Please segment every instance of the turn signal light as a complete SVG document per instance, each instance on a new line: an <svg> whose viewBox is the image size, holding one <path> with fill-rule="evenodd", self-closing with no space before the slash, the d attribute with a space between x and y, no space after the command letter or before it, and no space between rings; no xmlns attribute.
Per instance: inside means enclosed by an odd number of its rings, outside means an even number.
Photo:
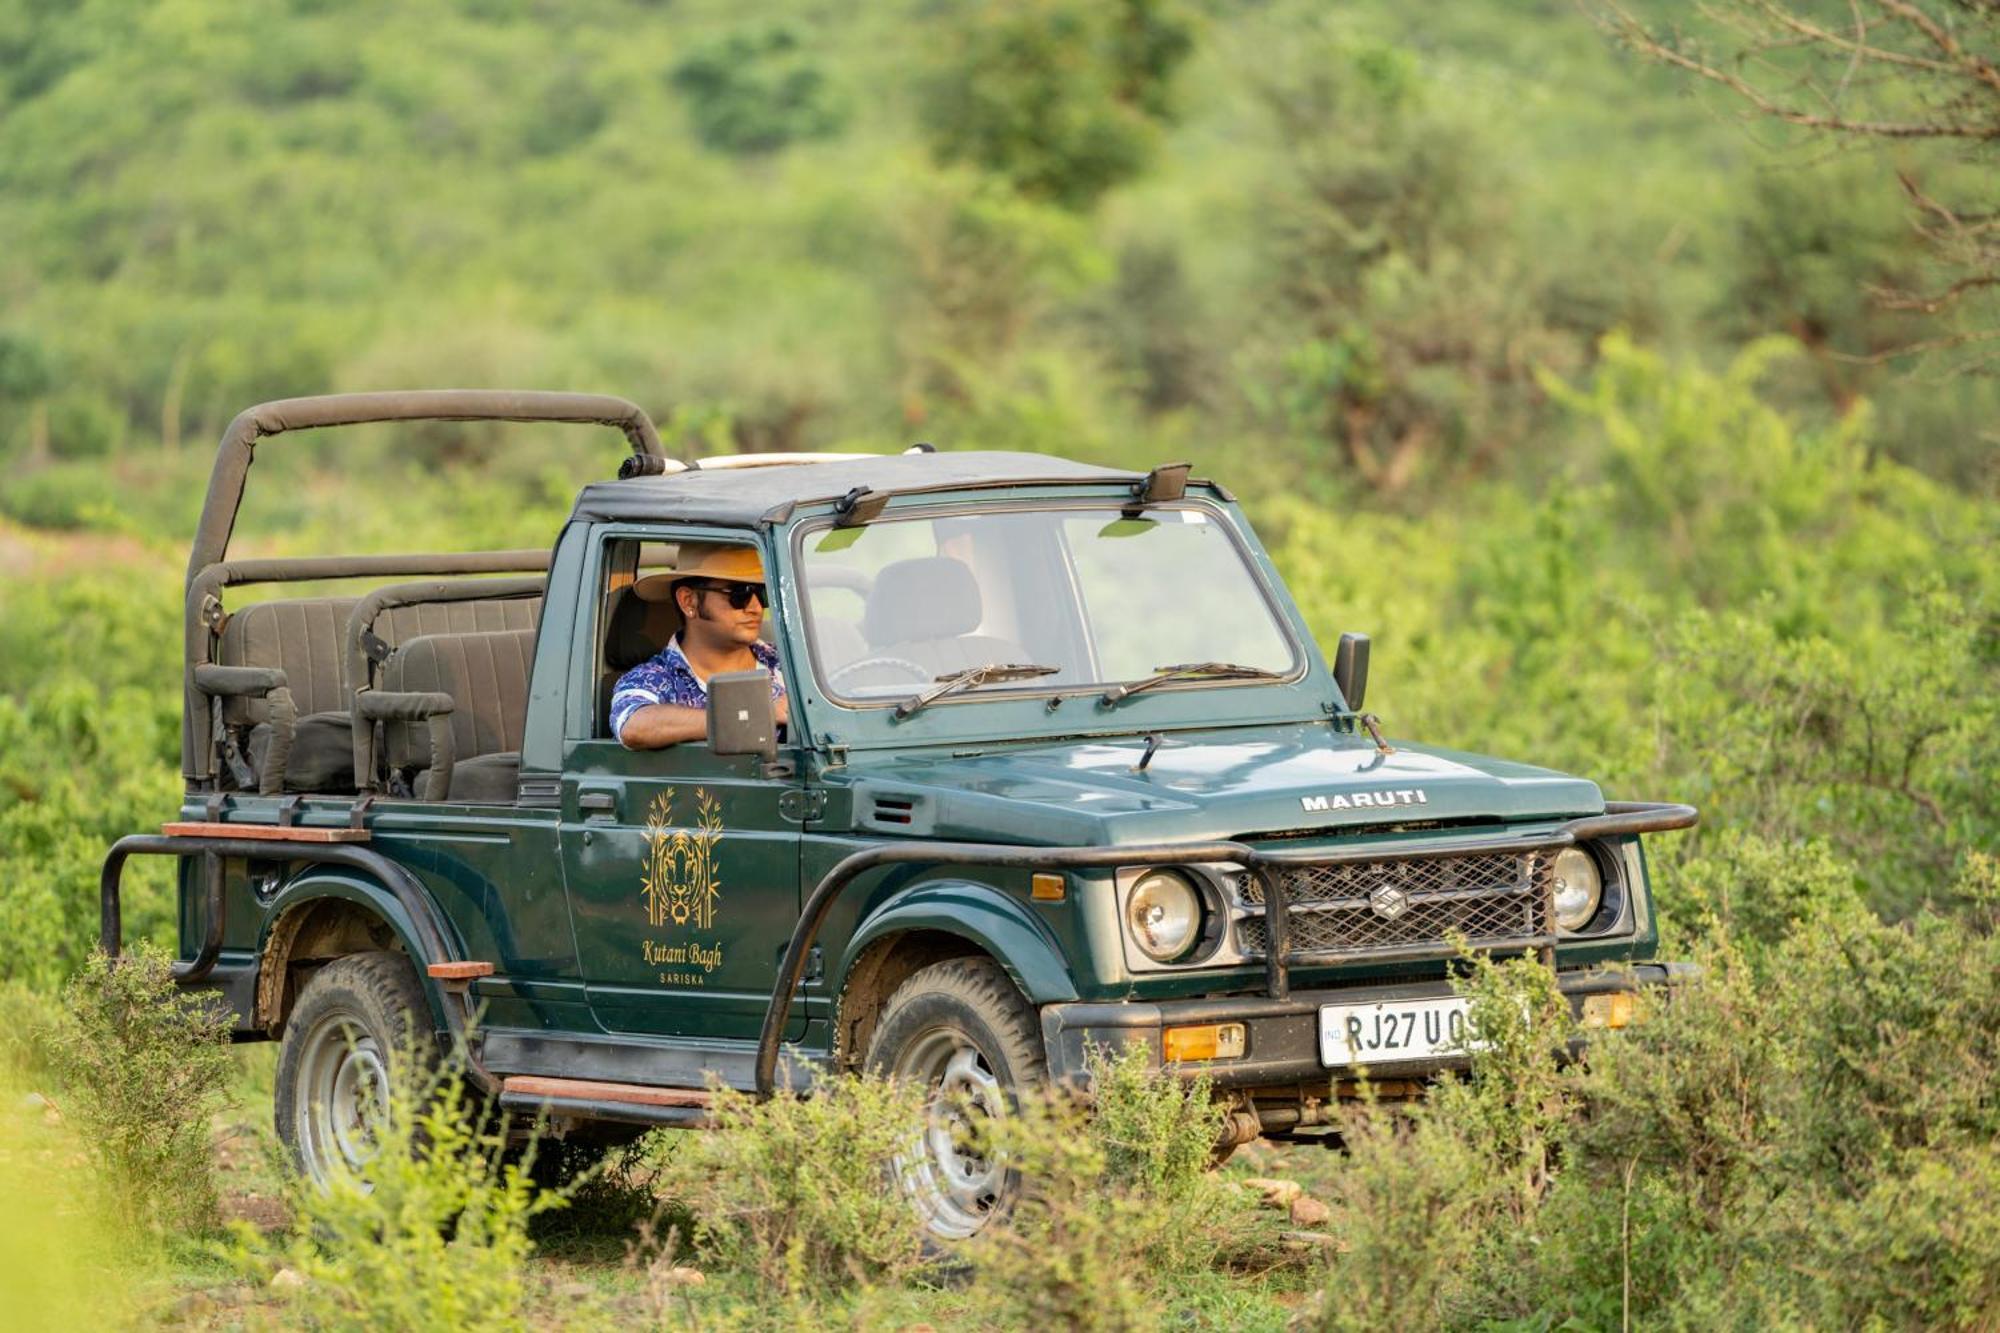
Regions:
<svg viewBox="0 0 2000 1333"><path fill-rule="evenodd" d="M1170 1063L1239 1058L1246 1052L1246 1028L1240 1023L1166 1028L1162 1035L1163 1061Z"/></svg>
<svg viewBox="0 0 2000 1333"><path fill-rule="evenodd" d="M1636 1017L1635 996L1628 992L1611 992L1586 996L1582 1005L1581 1020L1584 1027L1619 1029L1632 1024Z"/></svg>

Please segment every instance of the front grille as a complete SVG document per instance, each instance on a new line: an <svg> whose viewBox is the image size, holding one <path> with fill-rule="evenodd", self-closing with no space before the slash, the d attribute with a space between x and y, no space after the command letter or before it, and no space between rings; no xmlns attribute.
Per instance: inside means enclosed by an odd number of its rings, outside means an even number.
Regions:
<svg viewBox="0 0 2000 1333"><path fill-rule="evenodd" d="M1553 858L1547 850L1342 864L1304 864L1281 867L1288 906L1289 952L1297 954L1348 955L1446 945L1447 935L1461 935L1469 945L1490 947L1552 935L1549 892ZM1268 948L1268 933L1263 916L1252 916L1237 922L1238 945L1245 954L1260 955ZM1235 882L1239 902L1254 907L1263 904L1262 884L1247 873Z"/></svg>

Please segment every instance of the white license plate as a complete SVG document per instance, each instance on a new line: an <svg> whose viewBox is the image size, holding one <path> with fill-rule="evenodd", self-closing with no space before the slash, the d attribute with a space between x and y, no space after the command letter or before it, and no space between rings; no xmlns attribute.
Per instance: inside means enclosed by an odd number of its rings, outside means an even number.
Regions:
<svg viewBox="0 0 2000 1333"><path fill-rule="evenodd" d="M1468 1030L1470 1000L1455 996L1442 998L1323 1005L1320 1009L1320 1049L1322 1064L1327 1067L1376 1066L1467 1052L1483 1045L1471 1037Z"/></svg>

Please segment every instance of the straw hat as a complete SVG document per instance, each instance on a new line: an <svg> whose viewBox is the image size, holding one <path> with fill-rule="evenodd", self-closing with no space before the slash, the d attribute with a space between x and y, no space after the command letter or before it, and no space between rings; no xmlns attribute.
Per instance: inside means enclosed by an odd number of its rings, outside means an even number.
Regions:
<svg viewBox="0 0 2000 1333"><path fill-rule="evenodd" d="M672 572L650 575L632 584L632 593L644 602L672 602L674 583L687 578L706 578L761 585L766 581L757 551L751 546L701 543L683 543L677 554L676 567Z"/></svg>

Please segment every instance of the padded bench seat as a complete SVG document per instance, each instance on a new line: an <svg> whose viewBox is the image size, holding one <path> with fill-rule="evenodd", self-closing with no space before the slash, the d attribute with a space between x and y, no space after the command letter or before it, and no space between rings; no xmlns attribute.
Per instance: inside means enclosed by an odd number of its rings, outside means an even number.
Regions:
<svg viewBox="0 0 2000 1333"><path fill-rule="evenodd" d="M283 781L286 792L354 791L350 704L341 678L345 626L357 598L282 599L251 604L228 616L214 654L218 665L275 667L283 671L297 716ZM243 734L243 752L255 774L264 773L272 738L270 700L260 696L230 696L219 701L224 726Z"/></svg>
<svg viewBox="0 0 2000 1333"><path fill-rule="evenodd" d="M272 668L281 671L295 716L289 753L279 758L283 768L280 790L296 793L356 792L352 666L366 660L354 643L359 628L389 651L420 638L467 637L510 631L532 633L539 619L541 579L427 583L379 588L364 598L342 597L287 599L250 603L227 617L214 647L214 662L219 666ZM284 696L272 693L229 693L218 698L221 721L228 735L225 756L239 785L264 788L273 763L274 701ZM487 729L476 736L481 750L459 750L460 758L477 758L499 744ZM501 677L470 681L467 700L490 693L500 685ZM525 711L525 682L519 688L519 710ZM489 780L481 790L497 789L498 778Z"/></svg>
<svg viewBox="0 0 2000 1333"><path fill-rule="evenodd" d="M472 757L454 764L447 800L456 803L479 804L513 804L517 801L520 755L518 750Z"/></svg>
<svg viewBox="0 0 2000 1333"><path fill-rule="evenodd" d="M506 804L515 802L520 750L524 734L535 637L533 630L507 630L483 633L424 635L406 641L383 664L383 689L388 692L448 695L453 704L449 725L454 762L446 800ZM414 722L384 723L384 752L389 769L407 780L413 790L423 791L431 758L428 728Z"/></svg>

